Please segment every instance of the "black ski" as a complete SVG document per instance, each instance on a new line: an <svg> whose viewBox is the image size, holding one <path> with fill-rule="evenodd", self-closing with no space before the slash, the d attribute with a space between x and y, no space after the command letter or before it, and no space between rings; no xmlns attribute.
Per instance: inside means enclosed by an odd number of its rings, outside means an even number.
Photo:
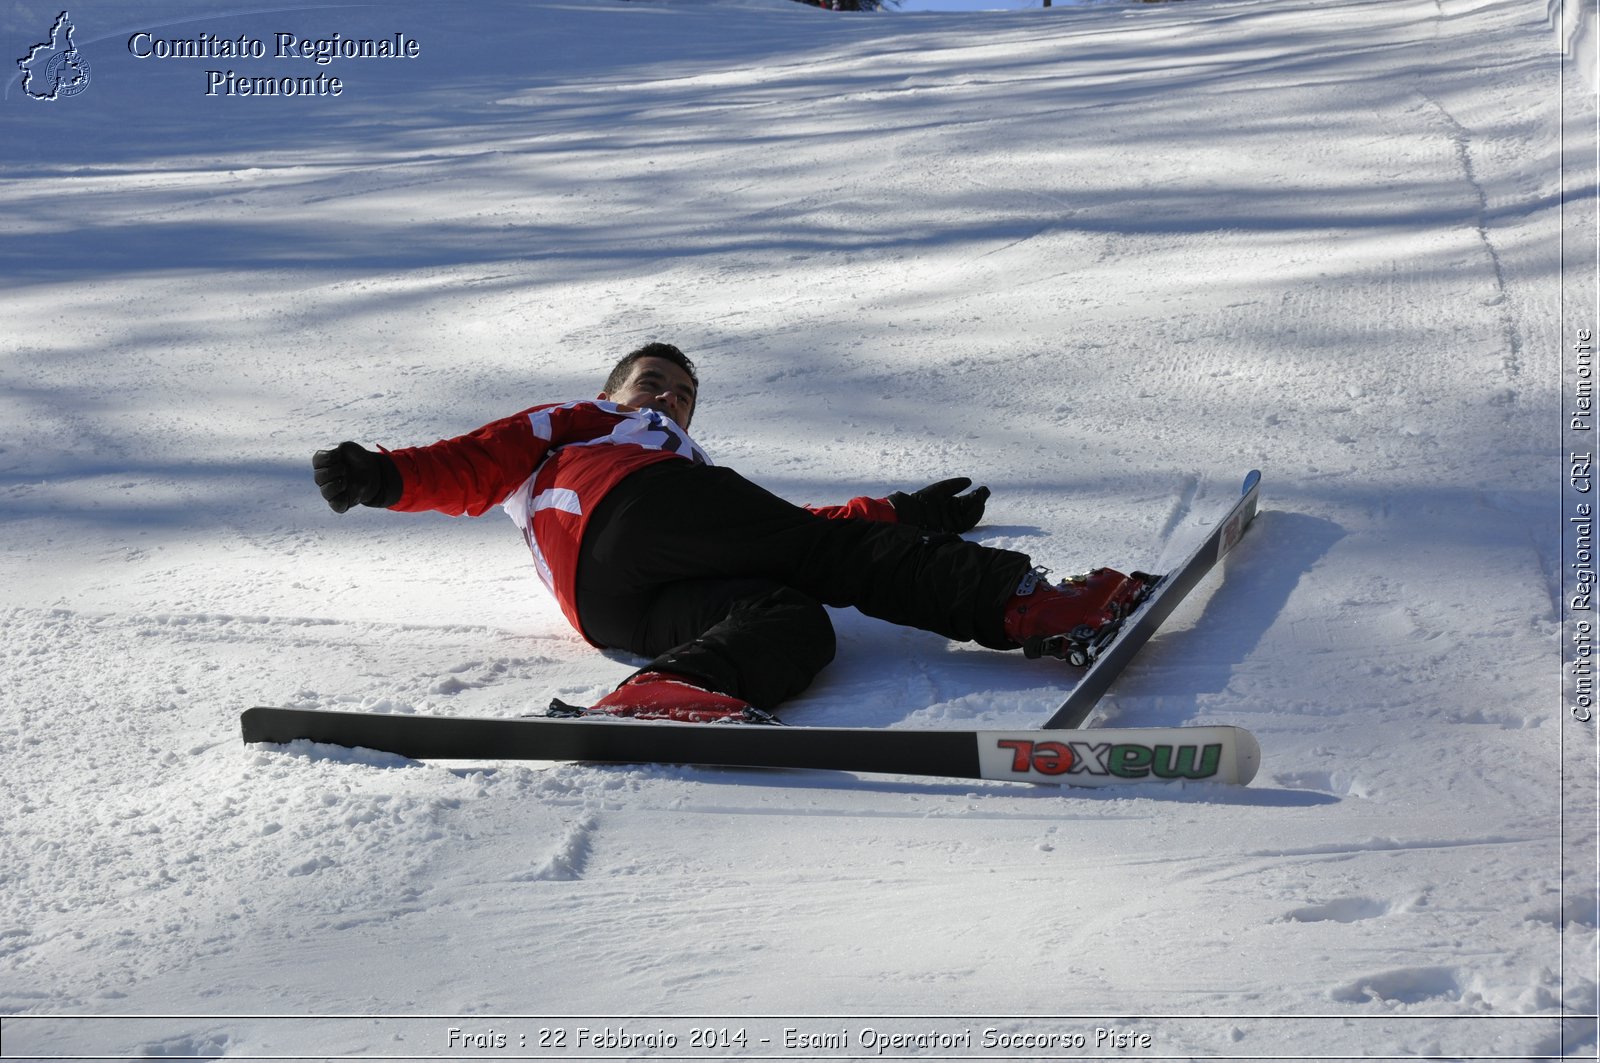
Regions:
<svg viewBox="0 0 1600 1063"><path fill-rule="evenodd" d="M1246 784L1255 775L1261 754L1249 732L1230 726L1102 729L1067 735L1034 730L1004 731L842 728L539 717L485 718L340 712L310 709L259 707L241 714L244 741L283 744L299 740L384 751L415 759L583 761L830 770L1094 786L1188 780Z"/></svg>
<svg viewBox="0 0 1600 1063"><path fill-rule="evenodd" d="M1059 730L1079 726L1123 667L1202 578L1235 545L1256 513L1260 472L1246 476L1239 501L1183 563L1165 575L1089 666L1065 702L1040 730L1006 731L794 727L753 724L694 724L597 718L527 717L501 718L448 717L257 707L241 714L244 741L283 744L300 740L388 752L415 759L584 761L830 770L1094 786L1184 779L1247 784L1259 768L1260 748L1248 731L1229 726L1093 729L1068 737Z"/></svg>
<svg viewBox="0 0 1600 1063"><path fill-rule="evenodd" d="M1042 726L1048 730L1080 727L1119 673L1173 611L1228 551L1236 544L1257 512L1261 473L1254 470L1245 477L1238 501L1182 564L1164 574L1149 595L1117 631L1114 638L1089 666L1061 706Z"/></svg>

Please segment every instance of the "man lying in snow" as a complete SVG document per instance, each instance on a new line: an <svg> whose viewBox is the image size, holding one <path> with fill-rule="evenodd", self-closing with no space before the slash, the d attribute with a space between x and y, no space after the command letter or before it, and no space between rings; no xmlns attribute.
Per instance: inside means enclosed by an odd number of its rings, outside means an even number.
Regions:
<svg viewBox="0 0 1600 1063"><path fill-rule="evenodd" d="M962 477L880 499L858 497L840 506L801 508L711 462L687 433L697 405L698 379L692 362L675 346L653 342L621 358L595 399L540 405L431 446L372 452L350 441L313 455L314 476L324 498L340 514L354 505L477 516L499 504L522 530L540 576L574 627L591 643L654 659L590 710L619 715L682 720L759 719L805 688L835 654L835 635L823 605L853 607L870 616L994 648L1061 656L1121 618L1143 595L1149 578L1106 570L1050 586L1025 554L970 543L958 536L979 523L989 491Z"/></svg>

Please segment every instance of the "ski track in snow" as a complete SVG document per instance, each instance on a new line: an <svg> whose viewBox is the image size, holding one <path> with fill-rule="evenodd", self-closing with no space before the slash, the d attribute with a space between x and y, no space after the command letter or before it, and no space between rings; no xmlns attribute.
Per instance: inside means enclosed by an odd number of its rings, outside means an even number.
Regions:
<svg viewBox="0 0 1600 1063"><path fill-rule="evenodd" d="M1564 735L1555 690L1563 563L1549 523L1560 481L1545 446L1560 416L1559 230L1592 232L1594 203L1562 194L1557 122L1593 127L1592 10L1464 0L1116 0L1010 14L835 17L785 0L683 0L583 5L533 0L218 15L172 0L72 7L92 84L48 105L6 88L0 210L8 322L0 355L0 801L0 1005L6 1055L222 1058L439 1054L449 1021L532 1015L1138 1016L1163 1057L1593 1055L1597 932L1593 791L1561 781L1592 779L1593 735ZM703 369L696 437L714 457L798 502L832 502L971 474L996 492L976 540L1025 552L1057 573L1170 564L1217 518L1249 467L1264 469L1263 512L1223 568L1184 603L1102 702L1092 722L1131 726L1229 722L1258 735L1265 763L1252 787L1142 786L1111 793L850 774L499 762L434 764L330 746L243 747L236 717L251 704L494 717L598 697L639 662L587 648L543 595L509 521L326 511L308 478L309 452L346 438L389 446L431 442L535 403L591 395L616 353L656 337L682 343ZM1034 727L1062 698L1060 670L834 611L840 658L785 715L792 723L905 727ZM339 100L205 99L202 63L134 60L123 46L131 30L415 36L422 60L331 64L350 86ZM6 41L39 41L51 18L22 4L0 14Z"/></svg>

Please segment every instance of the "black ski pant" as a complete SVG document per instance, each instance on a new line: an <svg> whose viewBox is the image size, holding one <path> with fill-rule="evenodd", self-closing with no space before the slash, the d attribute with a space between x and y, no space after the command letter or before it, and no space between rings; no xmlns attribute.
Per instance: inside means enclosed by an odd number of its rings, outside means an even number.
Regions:
<svg viewBox="0 0 1600 1063"><path fill-rule="evenodd" d="M1003 650L1017 646L1003 632L1003 607L1031 566L1028 556L894 523L822 517L777 497L726 468L670 460L643 468L618 484L596 507L581 545L576 583L578 615L591 641L653 659L646 669L679 674L768 710L804 690L835 654L835 632L823 606L854 607L866 615Z"/></svg>

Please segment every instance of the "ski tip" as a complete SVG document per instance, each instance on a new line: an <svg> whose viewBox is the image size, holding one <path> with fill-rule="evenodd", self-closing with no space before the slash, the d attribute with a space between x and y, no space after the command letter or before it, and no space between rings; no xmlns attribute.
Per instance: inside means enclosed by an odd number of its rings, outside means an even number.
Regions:
<svg viewBox="0 0 1600 1063"><path fill-rule="evenodd" d="M261 735L265 725L263 721L271 714L270 708L257 706L245 709L240 716L241 735L244 743L248 744L264 741Z"/></svg>
<svg viewBox="0 0 1600 1063"><path fill-rule="evenodd" d="M1259 469L1254 469L1247 473L1241 488L1241 495L1249 494L1254 489L1258 486L1261 479L1261 473Z"/></svg>
<svg viewBox="0 0 1600 1063"><path fill-rule="evenodd" d="M1236 781L1238 785L1248 785L1255 777L1259 769L1261 761L1261 750L1258 742L1250 732L1239 727L1236 731L1236 750L1235 759Z"/></svg>

